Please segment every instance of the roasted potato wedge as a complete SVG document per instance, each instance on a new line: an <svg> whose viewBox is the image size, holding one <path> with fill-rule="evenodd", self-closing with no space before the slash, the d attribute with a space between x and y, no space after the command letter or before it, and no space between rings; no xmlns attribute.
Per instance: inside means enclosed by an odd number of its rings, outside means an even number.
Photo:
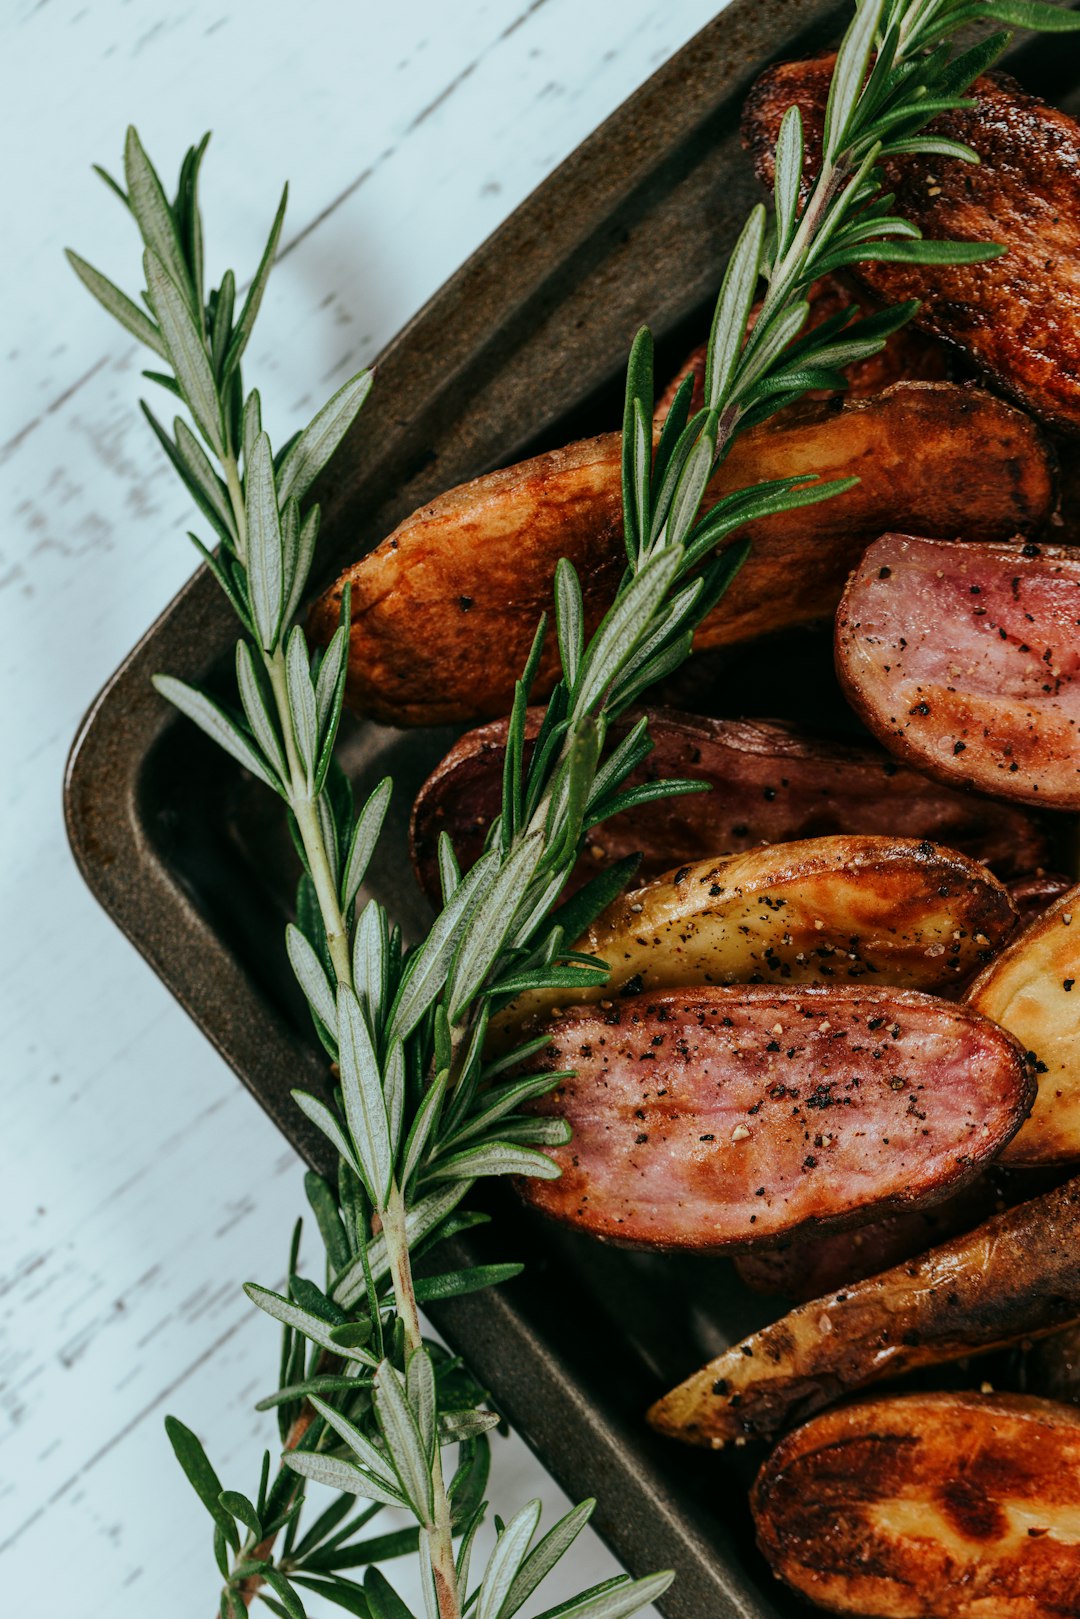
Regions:
<svg viewBox="0 0 1080 1619"><path fill-rule="evenodd" d="M932 840L964 853L1005 877L1035 871L1046 857L1046 838L1036 821L1021 808L944 787L900 765L883 751L819 739L777 722L714 719L669 709L652 709L648 722L653 751L626 784L632 786L676 778L700 779L710 791L656 801L612 818L596 830L579 863L574 886L632 852L644 855L636 878L642 882L682 864L769 844L837 833L878 834ZM434 904L439 901L438 840L447 831L464 870L476 863L492 820L500 811L506 721L497 721L472 731L459 740L420 790L411 817L411 851L418 882ZM527 759L544 711L530 710L526 725ZM610 733L614 744L641 716L633 713Z"/></svg>
<svg viewBox="0 0 1080 1619"><path fill-rule="evenodd" d="M380 546L357 562L312 607L310 629L315 640L326 643L338 627L344 584L352 587L348 701L371 718L402 725L466 721L507 713L542 611L551 608L555 564L567 556L580 573L590 634L614 594L626 560L621 529L620 435L611 433L488 475L450 491L406 519ZM932 534L1001 539L1039 526L1052 508L1050 459L1031 421L990 395L944 383L901 383L872 398L841 405L809 404L741 435L708 487L706 507L726 492L803 472L829 479L857 472L861 483L835 499L748 525L753 552L729 592L698 632L699 647L739 642L767 631L832 614L847 576L868 540L901 521ZM538 675L537 694L550 687L557 672L557 653L553 631Z"/></svg>
<svg viewBox="0 0 1080 1619"><path fill-rule="evenodd" d="M1035 870L1024 876L1018 877L1008 882L1007 886L1022 925L1042 915L1050 906L1073 886L1070 878L1058 873Z"/></svg>
<svg viewBox="0 0 1080 1619"><path fill-rule="evenodd" d="M975 106L946 114L929 126L931 131L965 142L979 154L979 165L923 154L884 162L886 189L896 194L895 211L918 225L926 237L1001 243L1009 249L1001 259L972 265L867 264L859 267L862 282L889 303L920 299L919 321L925 329L960 346L983 369L1046 422L1080 432L1080 127L1067 114L1027 94L1005 75L979 79L969 92ZM817 170L833 56L781 65L764 73L744 106L743 137L762 179L772 185L775 141L784 112L794 103L802 110L807 149L806 180Z"/></svg>
<svg viewBox="0 0 1080 1619"><path fill-rule="evenodd" d="M918 1367L944 1363L1055 1330L1080 1319L1080 1179L1073 1179L1041 1196L1007 1210L967 1233L874 1277L805 1304L724 1352L655 1404L648 1415L654 1428L690 1444L718 1448L735 1439L769 1438L846 1394Z"/></svg>
<svg viewBox="0 0 1080 1619"><path fill-rule="evenodd" d="M758 1474L750 1499L760 1547L776 1575L825 1610L877 1619L1063 1619L1080 1611L1080 1414L1070 1407L1022 1395L919 1393L861 1403L821 1415L785 1439Z"/></svg>
<svg viewBox="0 0 1080 1619"><path fill-rule="evenodd" d="M1017 1041L968 1009L916 993L866 988L783 990L762 986L736 989L683 989L575 1009L552 1021L540 1064L548 1072L574 1071L530 1107L537 1115L567 1119L574 1133L569 1144L545 1149L562 1171L560 1179L523 1182L524 1199L550 1216L606 1240L639 1247L722 1252L767 1244L807 1226L833 1227L944 1198L997 1153L1025 1117L1035 1091L1029 1065Z"/></svg>
<svg viewBox="0 0 1080 1619"><path fill-rule="evenodd" d="M796 1235L788 1245L739 1256L734 1264L743 1283L757 1292L803 1302L860 1281L970 1229L1006 1206L992 1170L935 1205L885 1216L854 1229L825 1234Z"/></svg>
<svg viewBox="0 0 1080 1619"><path fill-rule="evenodd" d="M967 1002L1015 1035L1036 1058L1039 1090L1032 1114L1001 1160L1016 1166L1080 1162L1080 887L1073 887L1037 918L982 971L968 992Z"/></svg>
<svg viewBox="0 0 1080 1619"><path fill-rule="evenodd" d="M842 368L847 385L844 397L856 400L877 393L900 380L944 380L948 373L946 348L910 323L891 335L879 353ZM831 316L850 309L867 315L880 306L838 275L827 275L814 282L805 294L811 308L806 329L813 329ZM707 343L700 344L689 356L656 405L654 421L661 426L686 375L692 374L696 380L690 410L695 411L703 407ZM816 400L833 397L831 390L813 390L805 397ZM751 311L751 326L756 319L760 304Z"/></svg>
<svg viewBox="0 0 1080 1619"><path fill-rule="evenodd" d="M1023 1361L1025 1383L1031 1389L1052 1399L1072 1404L1080 1404L1080 1326L1075 1324L1041 1338L1028 1349Z"/></svg>
<svg viewBox="0 0 1080 1619"><path fill-rule="evenodd" d="M847 697L873 733L895 754L943 781L1026 803L1066 809L1080 809L1080 553L1053 547L956 543L887 533L869 547L846 587L836 619L836 669Z"/></svg>
<svg viewBox="0 0 1080 1619"><path fill-rule="evenodd" d="M607 983L596 989L550 991L520 998L501 1015L500 1026L515 1026L559 1004L697 984L873 982L928 991L963 984L1013 931L1017 917L1005 887L984 868L953 851L925 841L849 835L764 846L724 859L687 865L616 899L575 943L574 950L603 959L611 970Z"/></svg>

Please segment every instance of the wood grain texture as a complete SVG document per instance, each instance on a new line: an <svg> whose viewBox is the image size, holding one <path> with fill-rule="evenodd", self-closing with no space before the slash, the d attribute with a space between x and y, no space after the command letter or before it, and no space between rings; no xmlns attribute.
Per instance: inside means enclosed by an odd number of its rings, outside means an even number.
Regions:
<svg viewBox="0 0 1080 1619"><path fill-rule="evenodd" d="M0 1544L10 1606L32 1619L59 1613L54 1581L57 1547L80 1576L64 1595L63 1612L88 1616L151 1612L164 1619L211 1611L215 1584L206 1519L167 1454L161 1417L173 1408L209 1439L222 1477L248 1490L275 1430L250 1409L272 1380L276 1345L238 1290L250 1276L278 1285L291 1223L303 1202L299 1163L83 889L67 852L59 813L64 754L88 700L190 571L188 502L155 452L137 410L139 354L84 297L60 256L68 242L125 283L137 258L129 221L88 173L91 160L114 166L129 119L170 171L188 140L213 126L205 195L213 270L232 262L243 280L255 266L283 177L293 185L284 259L272 281L247 365L279 441L382 345L481 241L585 135L718 9L715 0L630 0L616 11L559 0L420 0L398 13L312 0L300 30L284 0L139 8L119 0L18 0L0 20L16 158L7 166L8 210L20 227L5 234L0 451L0 668L5 769L0 774L0 1073L4 1250L0 1355ZM560 1495L519 1441L497 1445L496 1492L513 1503L539 1493L554 1512ZM610 1572L612 1562L594 1538L584 1539L549 1601ZM388 1571L412 1597L402 1564Z"/></svg>

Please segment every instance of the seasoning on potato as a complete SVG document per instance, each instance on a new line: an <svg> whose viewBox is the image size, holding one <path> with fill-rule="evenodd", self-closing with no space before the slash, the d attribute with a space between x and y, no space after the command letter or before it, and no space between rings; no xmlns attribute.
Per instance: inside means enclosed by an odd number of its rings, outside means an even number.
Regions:
<svg viewBox="0 0 1080 1619"><path fill-rule="evenodd" d="M1002 243L1009 251L991 265L868 263L858 266L861 281L889 303L920 299L919 322L925 329L963 348L981 367L1043 419L1076 433L1080 430L1080 282L1075 271L1080 254L1080 125L1064 112L1025 92L1006 75L979 78L969 91L975 106L946 113L931 123L929 132L961 141L979 153L977 166L926 154L887 158L884 167L888 189L895 193L899 212L932 238ZM743 136L764 182L773 184L775 142L782 116L792 103L800 107L807 147L804 181L809 183L820 161L822 127L834 58L824 55L814 60L779 64L761 76L744 105Z"/></svg>
<svg viewBox="0 0 1080 1619"><path fill-rule="evenodd" d="M1053 1190L995 1216L969 1232L874 1277L802 1305L721 1354L656 1403L648 1415L653 1427L688 1444L718 1448L733 1440L771 1437L848 1393L919 1367L941 1364L1054 1330L1080 1319L1080 1179L1074 1178Z"/></svg>
<svg viewBox="0 0 1080 1619"><path fill-rule="evenodd" d="M646 803L609 819L587 843L574 876L575 886L613 862L635 852L643 855L636 879L642 882L678 866L754 847L837 833L877 834L934 841L966 854L1004 878L1037 871L1047 857L1046 837L1037 820L1022 808L947 787L893 760L885 750L822 739L776 721L716 719L666 708L649 710L650 754L625 783L628 788L675 777L699 780L710 790ZM502 779L507 721L496 721L468 733L458 741L421 788L411 816L411 851L418 882L434 905L441 901L437 843L443 830L449 834L462 869L469 869L481 855L489 825L502 810ZM526 724L526 763L544 711L532 708ZM610 730L610 745L615 746L642 716L636 711ZM1029 905L1034 881L1039 899L1047 890L1029 876L1021 895Z"/></svg>
<svg viewBox="0 0 1080 1619"><path fill-rule="evenodd" d="M1080 554L1069 549L1031 544L969 544L887 533L869 547L846 587L836 619L836 667L847 698L879 740L900 757L941 780L1030 804L1062 809L1080 809Z"/></svg>
<svg viewBox="0 0 1080 1619"><path fill-rule="evenodd" d="M1017 916L1006 888L978 863L931 842L872 836L839 835L755 848L741 854L682 867L616 899L574 944L575 951L604 960L611 976L597 988L537 992L517 998L495 1021L500 1031L542 1014L554 1005L610 998L619 994L701 984L771 983L781 985L865 982L926 990L961 987L1013 931Z"/></svg>
<svg viewBox="0 0 1080 1619"><path fill-rule="evenodd" d="M942 1199L974 1176L1014 1133L1029 1109L1034 1089L1026 1057L1013 1038L967 1008L909 991L862 988L788 990L756 986L636 995L564 1013L550 1024L551 1043L536 1060L540 1070L568 1074L529 1111L570 1122L570 1143L545 1149L562 1171L560 1179L525 1181L521 1196L541 1211L592 1235L631 1246L721 1252L765 1245L798 1230L833 1227Z"/></svg>
<svg viewBox="0 0 1080 1619"><path fill-rule="evenodd" d="M1015 1035L1036 1059L1039 1089L1032 1115L1003 1154L1003 1162L1018 1165L1080 1162L1080 887L1072 888L1034 921L984 969L968 991L967 1002Z"/></svg>
<svg viewBox="0 0 1080 1619"><path fill-rule="evenodd" d="M967 1393L917 1393L848 1406L817 1417L783 1441L761 1468L750 1499L759 1545L774 1571L797 1592L828 1610L876 1619L1046 1619L1077 1613L1080 1572L1080 1413L1068 1406L1031 1396Z"/></svg>
<svg viewBox="0 0 1080 1619"><path fill-rule="evenodd" d="M324 644L338 628L344 584L352 585L347 701L368 717L403 726L473 720L506 714L542 613L550 611L556 563L566 556L579 572L585 603L585 633L591 635L614 594L625 563L621 513L620 435L613 433L540 456L453 489L421 508L345 573L312 607L309 631ZM856 473L861 482L833 499L749 524L742 532L754 542L749 560L695 638L699 648L739 643L772 630L832 615L849 571L871 538L902 523L926 533L996 539L1034 530L1049 516L1054 498L1051 462L1038 430L1021 412L985 393L948 383L901 383L871 398L845 403L810 403L740 435L710 482L702 512L727 492L802 473L830 480ZM558 669L553 631L537 676L536 696L551 688Z"/></svg>

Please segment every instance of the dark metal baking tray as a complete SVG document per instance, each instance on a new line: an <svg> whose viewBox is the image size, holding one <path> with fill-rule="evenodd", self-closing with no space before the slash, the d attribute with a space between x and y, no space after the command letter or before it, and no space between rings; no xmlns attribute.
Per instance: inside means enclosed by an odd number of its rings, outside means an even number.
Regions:
<svg viewBox="0 0 1080 1619"><path fill-rule="evenodd" d="M492 236L392 343L380 360L378 387L320 491L324 509L321 573L328 578L414 508L451 485L546 446L616 425L624 359L637 324L648 320L657 335L659 360L673 365L703 320L734 234L758 192L737 139L743 94L766 63L819 50L836 38L851 9L832 0L737 0L637 92ZM603 1248L533 1221L504 1189L488 1193L498 1218L466 1245L465 1261L511 1256L528 1262L519 1282L432 1311L438 1326L488 1384L498 1404L572 1496L597 1495L597 1528L631 1571L673 1566L679 1577L661 1606L670 1619L768 1619L802 1610L780 1591L755 1551L744 1498L755 1457L715 1458L661 1442L646 1430L641 1414L651 1397L759 1320L768 1308L740 1289L724 1263L654 1258ZM299 1151L319 1165L323 1146L289 1099L292 1087L321 1085L325 1067L280 945L297 873L276 802L155 697L149 676L162 669L201 684L227 686L237 631L216 586L203 569L174 600L94 701L73 748L64 796L73 852L93 892ZM390 771L398 784L392 823L371 887L415 933L427 914L408 867L405 830L413 792L455 735L447 730L406 733L352 721L344 728L343 759L360 792ZM756 713L785 656L799 657L799 688L816 708L831 701L826 647L812 636L727 665L719 705L735 712L751 690ZM1077 101L1077 62L1054 41L1022 46L1014 69L1026 84L1063 106Z"/></svg>

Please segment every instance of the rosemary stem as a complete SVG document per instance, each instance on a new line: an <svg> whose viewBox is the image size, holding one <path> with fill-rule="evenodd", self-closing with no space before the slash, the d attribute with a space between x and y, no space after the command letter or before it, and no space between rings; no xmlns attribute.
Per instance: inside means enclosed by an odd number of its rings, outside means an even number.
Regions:
<svg viewBox="0 0 1080 1619"><path fill-rule="evenodd" d="M318 811L308 787L306 776L295 742L287 686L284 654L280 643L272 654L260 649L273 694L289 773L289 804L297 823L318 900L336 977L341 984L353 987L347 925L338 899L337 888ZM239 560L244 563L246 554L246 518L243 491L236 454L230 450L221 460L237 532Z"/></svg>
<svg viewBox="0 0 1080 1619"><path fill-rule="evenodd" d="M382 1230L386 1242L396 1307L404 1331L407 1356L422 1345L422 1334L415 1294L406 1224L405 1202L396 1180L392 1184L386 1207L381 1214ZM422 1529L428 1544L440 1619L460 1619L461 1612L453 1547L451 1513L442 1466L441 1448L436 1440L432 1469L433 1521Z"/></svg>
<svg viewBox="0 0 1080 1619"><path fill-rule="evenodd" d="M293 731L287 687L284 655L280 644L272 655L264 655L264 662L275 700L290 776L290 807L295 817L318 901L336 978L339 983L349 988L353 985L347 926L339 901L336 883L317 806L308 788L306 775L297 750Z"/></svg>
<svg viewBox="0 0 1080 1619"><path fill-rule="evenodd" d="M237 531L237 555L241 564L246 564L246 514L242 487L237 459L234 453L230 452L222 458L222 467L225 474L226 483Z"/></svg>

